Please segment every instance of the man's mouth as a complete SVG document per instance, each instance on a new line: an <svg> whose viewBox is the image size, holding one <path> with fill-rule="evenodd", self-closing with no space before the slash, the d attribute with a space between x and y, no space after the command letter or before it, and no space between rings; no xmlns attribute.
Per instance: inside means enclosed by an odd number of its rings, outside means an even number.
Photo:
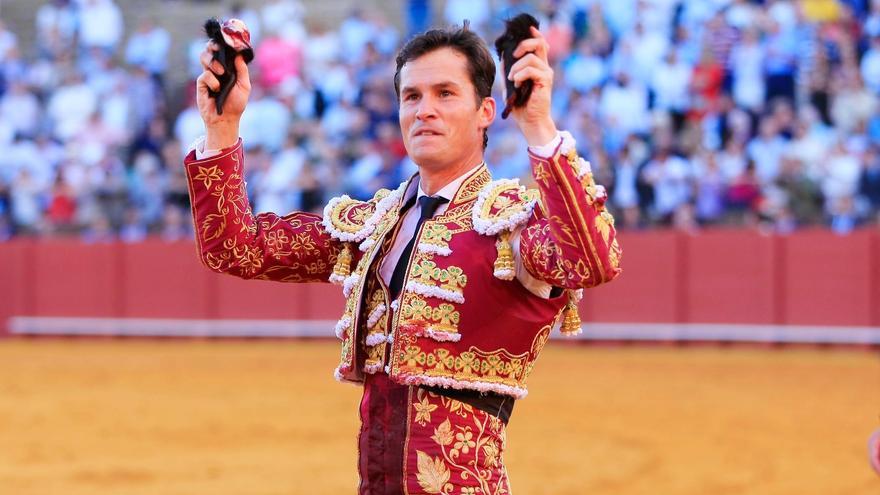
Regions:
<svg viewBox="0 0 880 495"><path fill-rule="evenodd" d="M438 132L430 130L418 130L414 135L415 137L424 136L439 136L442 135Z"/></svg>

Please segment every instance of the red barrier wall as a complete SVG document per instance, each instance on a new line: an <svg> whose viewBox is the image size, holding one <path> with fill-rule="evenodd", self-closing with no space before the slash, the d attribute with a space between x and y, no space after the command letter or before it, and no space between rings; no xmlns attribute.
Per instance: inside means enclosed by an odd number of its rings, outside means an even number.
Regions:
<svg viewBox="0 0 880 495"><path fill-rule="evenodd" d="M617 281L588 291L581 307L584 320L598 322L702 323L736 323L855 326L880 326L880 232L868 230L841 237L825 231L805 231L786 236L766 236L750 231L720 230L691 235L667 231L621 233L624 273ZM337 319L344 301L338 288L328 284L283 284L260 281L246 281L212 273L199 263L192 242L174 243L152 240L137 244L85 244L72 240L15 240L0 245L0 333L8 330L6 323L10 316L64 316L223 319Z"/></svg>

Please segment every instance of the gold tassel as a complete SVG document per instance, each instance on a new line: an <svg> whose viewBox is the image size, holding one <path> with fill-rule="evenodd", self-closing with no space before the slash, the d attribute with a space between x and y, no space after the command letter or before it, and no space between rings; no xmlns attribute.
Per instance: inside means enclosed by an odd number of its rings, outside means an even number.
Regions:
<svg viewBox="0 0 880 495"><path fill-rule="evenodd" d="M343 243L343 247L338 257L333 269L333 274L335 278L343 279L349 276L351 270L350 266L352 259L351 243Z"/></svg>
<svg viewBox="0 0 880 495"><path fill-rule="evenodd" d="M497 255L494 265L494 271L495 277L504 280L512 280L515 275L515 268L512 247L509 242L509 231L502 231L498 236L496 243Z"/></svg>
<svg viewBox="0 0 880 495"><path fill-rule="evenodd" d="M575 335L580 333L582 322L579 313L576 298L574 291L568 291L569 298L563 311L563 320L560 331L565 335Z"/></svg>

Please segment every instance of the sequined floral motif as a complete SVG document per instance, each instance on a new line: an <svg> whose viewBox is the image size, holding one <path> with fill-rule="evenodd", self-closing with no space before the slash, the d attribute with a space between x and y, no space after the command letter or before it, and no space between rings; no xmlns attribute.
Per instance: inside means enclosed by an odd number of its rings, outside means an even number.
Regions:
<svg viewBox="0 0 880 495"><path fill-rule="evenodd" d="M440 494L457 495L462 494L505 495L510 493L509 483L503 461L503 453L506 442L505 426L501 420L461 402L420 388L413 393L409 412L410 422L406 454L407 494Z"/></svg>
<svg viewBox="0 0 880 495"><path fill-rule="evenodd" d="M210 269L240 277L290 282L310 282L326 280L338 256L339 247L322 227L320 217L307 213L298 213L282 216L271 213L253 214L248 199L242 174L242 152L240 143L231 150L215 157L199 161L187 160L186 171L193 209L193 220L196 227L199 250L202 260Z"/></svg>

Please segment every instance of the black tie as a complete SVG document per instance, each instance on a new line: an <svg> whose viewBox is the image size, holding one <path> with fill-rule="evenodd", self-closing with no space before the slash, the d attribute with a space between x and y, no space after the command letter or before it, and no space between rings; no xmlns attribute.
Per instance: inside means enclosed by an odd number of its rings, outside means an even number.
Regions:
<svg viewBox="0 0 880 495"><path fill-rule="evenodd" d="M420 216L413 233L412 237L406 245L394 270L389 286L392 300L396 299L400 292L406 275L406 271L419 230L424 221L431 218L438 207L449 200L442 197L422 196L417 199L420 206Z"/></svg>

